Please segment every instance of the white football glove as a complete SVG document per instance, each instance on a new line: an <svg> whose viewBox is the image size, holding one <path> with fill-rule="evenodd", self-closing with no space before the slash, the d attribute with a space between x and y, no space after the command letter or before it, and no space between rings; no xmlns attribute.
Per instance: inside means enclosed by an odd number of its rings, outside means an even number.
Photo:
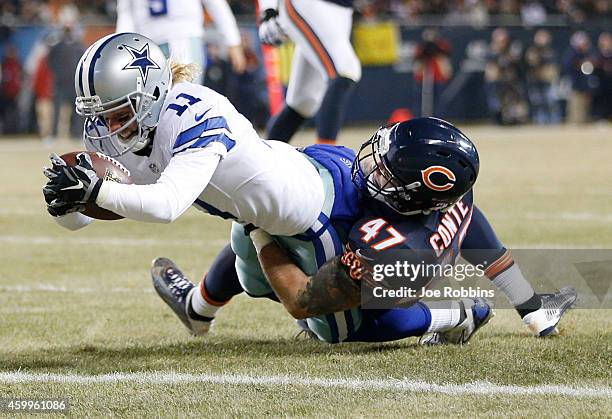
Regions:
<svg viewBox="0 0 612 419"><path fill-rule="evenodd" d="M261 18L258 32L259 38L261 43L266 45L277 46L282 44L286 39L286 35L279 23L278 18L278 11L274 9L266 9Z"/></svg>

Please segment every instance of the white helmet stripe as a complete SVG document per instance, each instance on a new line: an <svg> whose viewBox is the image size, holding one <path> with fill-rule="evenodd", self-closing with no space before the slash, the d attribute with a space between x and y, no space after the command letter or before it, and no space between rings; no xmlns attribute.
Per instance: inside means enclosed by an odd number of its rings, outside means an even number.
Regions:
<svg viewBox="0 0 612 419"><path fill-rule="evenodd" d="M95 96L94 77L94 70L96 62L100 56L101 50L113 39L123 34L119 33L114 33L116 34L111 34L101 39L91 46L89 52L83 62L83 68L79 70L79 84L86 89L83 90L85 96Z"/></svg>

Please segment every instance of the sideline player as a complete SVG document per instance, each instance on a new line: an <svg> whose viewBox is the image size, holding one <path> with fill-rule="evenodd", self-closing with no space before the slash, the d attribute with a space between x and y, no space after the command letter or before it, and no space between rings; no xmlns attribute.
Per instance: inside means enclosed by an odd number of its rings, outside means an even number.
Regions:
<svg viewBox="0 0 612 419"><path fill-rule="evenodd" d="M226 0L117 0L117 15L116 32L133 32L143 34L158 44L168 58L181 63L193 63L205 68L206 57L204 53L205 48L204 35L204 12L203 5L213 18L215 26L222 35L228 48L228 54L234 72L239 73L245 72L246 60L242 48L239 30L234 16ZM202 84L204 71L194 75L194 83Z"/></svg>
<svg viewBox="0 0 612 419"><path fill-rule="evenodd" d="M562 315L576 299L575 290L566 287L556 294L536 294L496 235L481 211L472 202L472 187L478 173L479 161L475 147L463 133L450 124L435 118L419 118L411 121L380 129L369 141L363 144L353 166L353 177L362 192L364 215L351 229L347 251L328 262L314 276L305 275L263 230L257 228L250 233L271 286L278 298L295 318L301 319L344 310L351 327L344 335L328 336L310 319L301 323L303 328L313 332L319 339L331 342L356 340L375 341L398 339L443 329L443 333L435 333L426 339L426 343L463 343L488 319L485 311L470 312L460 305L466 301L446 303L446 310L432 310L432 303L418 302L406 309L375 310L355 309L360 303L361 255L376 258L377 252L387 249L428 249L436 254L438 263L453 262L459 253L473 264L488 264L485 274L508 298L532 333L538 336L553 334ZM167 260L158 260L152 271L154 283L175 289L174 281L187 279ZM232 257L222 252L222 256L215 261L209 275L216 276L221 272L228 283L232 277L230 269L223 270L223 259ZM173 307L186 324L187 310ZM206 293L210 283L208 275L199 287Z"/></svg>
<svg viewBox="0 0 612 419"><path fill-rule="evenodd" d="M354 86L361 79L361 65L351 44L350 37L352 25L353 0L260 0L261 16L259 34L261 42L268 45L280 45L287 36L295 43L295 49L284 109L269 122L268 138L288 142L303 123L317 114L317 143L335 143L337 135L342 123L348 96Z"/></svg>

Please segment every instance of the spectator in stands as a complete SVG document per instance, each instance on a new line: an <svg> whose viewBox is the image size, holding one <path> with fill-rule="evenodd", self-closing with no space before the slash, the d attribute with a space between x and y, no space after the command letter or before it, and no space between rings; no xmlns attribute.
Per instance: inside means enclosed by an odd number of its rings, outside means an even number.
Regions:
<svg viewBox="0 0 612 419"><path fill-rule="evenodd" d="M534 36L534 44L527 49L525 56L527 89L532 121L538 124L547 124L560 122L560 110L556 97L555 90L559 77L559 68L555 52L551 45L552 38L550 32L544 29L539 29Z"/></svg>
<svg viewBox="0 0 612 419"><path fill-rule="evenodd" d="M46 51L39 60L34 71L32 87L35 103L37 125L39 134L45 143L52 143L53 104L53 74L49 66L48 55Z"/></svg>
<svg viewBox="0 0 612 419"><path fill-rule="evenodd" d="M54 82L53 95L53 100L54 110L53 115L52 138L50 142L57 138L59 133L64 138L74 137L79 135L74 130L71 134L71 119L75 102L74 73L79 60L85 50L81 41L76 38L71 26L65 26L59 42L50 48L48 57L49 67L53 75Z"/></svg>
<svg viewBox="0 0 612 419"><path fill-rule="evenodd" d="M598 42L598 50L595 59L595 66L594 73L598 81L597 87L594 93L593 104L593 115L596 120L612 118L612 34L609 32L604 32L599 35Z"/></svg>
<svg viewBox="0 0 612 419"><path fill-rule="evenodd" d="M525 0L521 6L521 15L522 23L526 26L532 26L541 25L546 23L547 15L545 8L540 1L536 0Z"/></svg>
<svg viewBox="0 0 612 419"><path fill-rule="evenodd" d="M522 48L519 42L512 42L505 28L496 28L492 34L489 54L485 70L485 87L488 104L496 122L500 124L513 124L526 122L528 118L528 108L524 86L522 66Z"/></svg>
<svg viewBox="0 0 612 419"><path fill-rule="evenodd" d="M445 39L439 36L438 31L429 27L422 32L422 40L418 46L415 53L414 70L413 74L418 87L419 95L421 102L421 116L439 115L441 110L435 107L444 88L452 76L452 66L450 60L450 43Z"/></svg>
<svg viewBox="0 0 612 419"><path fill-rule="evenodd" d="M228 96L229 84L231 81L231 64L227 58L227 54L223 54L221 46L215 42L207 42L206 47L206 63L204 79L204 85L225 96Z"/></svg>
<svg viewBox="0 0 612 419"><path fill-rule="evenodd" d="M19 114L18 109L18 97L21 90L23 73L22 66L17 56L17 51L15 46L8 43L5 47L5 53L1 65L2 80L0 86L0 121L2 125L0 132L5 133L16 133L18 129Z"/></svg>
<svg viewBox="0 0 612 419"><path fill-rule="evenodd" d="M562 60L562 70L563 74L570 86L570 92L567 105L567 122L576 124L587 122L589 118L593 91L596 81L593 75L594 68L593 61L593 57L591 53L591 42L589 36L583 31L577 31L572 36L570 40L570 47L565 53Z"/></svg>

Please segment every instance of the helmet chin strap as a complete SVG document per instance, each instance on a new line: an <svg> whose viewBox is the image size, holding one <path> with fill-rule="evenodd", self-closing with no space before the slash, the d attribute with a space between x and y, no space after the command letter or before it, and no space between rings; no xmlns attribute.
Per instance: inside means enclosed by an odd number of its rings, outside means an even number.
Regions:
<svg viewBox="0 0 612 419"><path fill-rule="evenodd" d="M149 143L150 139L147 134L147 136L142 136L134 135L139 137L138 141L136 141L129 151L133 152L137 152L140 151L146 147Z"/></svg>

